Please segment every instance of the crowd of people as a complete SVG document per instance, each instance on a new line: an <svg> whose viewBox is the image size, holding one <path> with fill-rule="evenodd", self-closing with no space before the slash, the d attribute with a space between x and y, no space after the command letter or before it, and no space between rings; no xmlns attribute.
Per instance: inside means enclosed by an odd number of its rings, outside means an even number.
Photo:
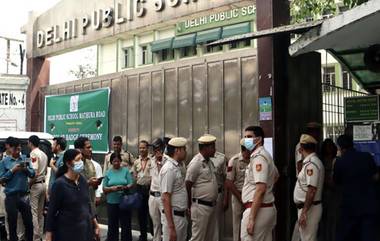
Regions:
<svg viewBox="0 0 380 241"><path fill-rule="evenodd" d="M61 137L54 138L52 146L53 158L49 160L44 152L38 148L40 140L36 135L29 138L30 157L23 156L18 138L9 137L6 141L6 151L0 164L0 182L4 186L8 240L41 241L45 232L45 241L98 241L100 230L97 217L97 207L104 198L107 208L108 229L107 241L132 241L132 214L137 213L140 234L139 241L146 241L149 231L153 236L153 241L217 241L222 239L223 227L222 216L230 204L232 209L233 241L273 241L273 232L277 222L274 188L280 174L271 155L264 147L265 134L260 126L248 126L244 132L244 137L240 141L240 150L228 161L223 153L216 151L217 138L207 133L198 139L198 152L187 165L187 141L184 137L158 138L151 143L143 140L138 143L139 156L135 159L130 152L123 150L122 137L114 136L112 143L112 151L105 156L103 167L93 159L91 141L84 136L75 140L73 149L67 148L67 141ZM295 164L297 174L294 191L294 199L298 219L295 225L292 240L297 241L321 241L376 240L377 206L376 182L378 177L375 162L370 154L359 152L354 149L352 137L344 134L337 139L338 148L330 138L320 143L320 125L311 122L300 137L296 147ZM47 207L46 221L43 216L45 203ZM49 165L50 175L46 175ZM24 231L20 231L20 226L24 226Z"/></svg>

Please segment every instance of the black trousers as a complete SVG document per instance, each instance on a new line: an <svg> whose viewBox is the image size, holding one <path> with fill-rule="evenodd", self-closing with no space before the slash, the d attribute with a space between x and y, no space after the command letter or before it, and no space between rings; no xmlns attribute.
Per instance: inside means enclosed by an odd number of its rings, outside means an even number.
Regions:
<svg viewBox="0 0 380 241"><path fill-rule="evenodd" d="M119 208L119 204L107 204L108 218L108 226L107 241L119 241L119 226L121 229L121 241L132 241L131 215L130 211L126 211L122 210Z"/></svg>
<svg viewBox="0 0 380 241"><path fill-rule="evenodd" d="M137 185L136 190L142 197L142 202L141 206L138 210L138 219L140 231L140 241L146 241L147 239L148 225L150 226L148 227L152 227L150 218L149 213L149 190L150 190L149 186L145 186ZM153 233L152 228L149 228L149 232Z"/></svg>
<svg viewBox="0 0 380 241"><path fill-rule="evenodd" d="M10 241L18 241L17 232L17 226L18 212L20 212L22 217L25 230L25 237L26 241L33 241L33 226L31 208L28 195L22 194L13 194L5 197L5 209L6 209L9 228L9 233Z"/></svg>
<svg viewBox="0 0 380 241"><path fill-rule="evenodd" d="M340 224L338 228L336 241L378 241L377 232L377 216L372 214L371 215L353 216L344 215L344 211L342 215L341 214Z"/></svg>

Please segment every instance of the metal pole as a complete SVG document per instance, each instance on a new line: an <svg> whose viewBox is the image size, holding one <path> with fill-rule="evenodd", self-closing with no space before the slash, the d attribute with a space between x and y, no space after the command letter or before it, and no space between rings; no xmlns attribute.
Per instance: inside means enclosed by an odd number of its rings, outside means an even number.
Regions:
<svg viewBox="0 0 380 241"><path fill-rule="evenodd" d="M6 57L6 74L9 74L9 70L10 56L10 40L8 39L6 39L7 44Z"/></svg>

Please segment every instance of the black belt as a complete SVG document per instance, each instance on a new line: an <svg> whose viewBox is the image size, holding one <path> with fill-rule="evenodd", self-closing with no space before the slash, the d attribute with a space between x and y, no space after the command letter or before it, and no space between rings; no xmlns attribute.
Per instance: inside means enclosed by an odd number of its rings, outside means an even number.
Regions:
<svg viewBox="0 0 380 241"><path fill-rule="evenodd" d="M150 195L156 197L160 197L161 195L161 193L160 192L156 192L150 191Z"/></svg>
<svg viewBox="0 0 380 241"><path fill-rule="evenodd" d="M34 184L36 184L45 183L44 179L43 181L34 182Z"/></svg>
<svg viewBox="0 0 380 241"><path fill-rule="evenodd" d="M186 212L184 211L173 210L173 215L183 217L185 217ZM165 213L163 209L162 212L163 213Z"/></svg>
<svg viewBox="0 0 380 241"><path fill-rule="evenodd" d="M199 199L193 198L192 201L199 204L211 207L214 207L216 204L215 200L214 202L210 201L206 201Z"/></svg>
<svg viewBox="0 0 380 241"><path fill-rule="evenodd" d="M306 203L297 203L296 205L297 209L303 209L304 208L304 204ZM321 201L315 201L311 204L313 205L317 205L321 204Z"/></svg>

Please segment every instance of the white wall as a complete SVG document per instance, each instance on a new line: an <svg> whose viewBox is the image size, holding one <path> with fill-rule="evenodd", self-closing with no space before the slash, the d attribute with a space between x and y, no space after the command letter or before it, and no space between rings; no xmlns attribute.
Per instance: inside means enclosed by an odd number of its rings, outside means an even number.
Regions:
<svg viewBox="0 0 380 241"><path fill-rule="evenodd" d="M117 43L116 41L111 43L99 45L98 52L98 75L102 75L117 72L117 54L118 50L117 47Z"/></svg>
<svg viewBox="0 0 380 241"><path fill-rule="evenodd" d="M26 91L29 84L29 80L27 76L11 75L0 75L0 93L8 94L6 102L2 97L0 104L0 131L26 131ZM17 102L17 106L9 106L9 95L12 94L16 98ZM21 103L23 99L24 103Z"/></svg>

